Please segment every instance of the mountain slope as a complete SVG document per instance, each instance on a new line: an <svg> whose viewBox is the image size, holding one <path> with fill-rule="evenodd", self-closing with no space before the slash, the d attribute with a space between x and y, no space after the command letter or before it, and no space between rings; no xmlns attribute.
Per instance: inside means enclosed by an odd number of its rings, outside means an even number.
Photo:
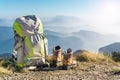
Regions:
<svg viewBox="0 0 120 80"><path fill-rule="evenodd" d="M48 45L49 49L50 54L51 53L54 46L59 45L62 47L63 51L67 49L68 48L73 48L71 49L76 50L80 48L83 44L83 42L78 38L74 36L66 37L62 37L48 34L45 35L48 40L49 44L48 43L49 47Z"/></svg>
<svg viewBox="0 0 120 80"><path fill-rule="evenodd" d="M104 47L101 47L99 50L99 52L103 53L107 53L111 55L112 52L120 52L120 42L115 42L117 43L113 43Z"/></svg>
<svg viewBox="0 0 120 80"><path fill-rule="evenodd" d="M119 36L114 35L114 37L113 39L113 35L103 35L93 31L81 30L78 32L73 33L73 35L77 37L81 40L82 40L84 44L82 44L84 45L80 48L85 49L92 51L97 52L99 48L106 45L111 43L120 41L120 40Z"/></svg>
<svg viewBox="0 0 120 80"><path fill-rule="evenodd" d="M13 45L14 43L13 32L11 27L0 27L0 35L1 33L0 38L0 54L5 53L12 53Z"/></svg>
<svg viewBox="0 0 120 80"><path fill-rule="evenodd" d="M0 42L11 38L12 36L13 38L13 32L11 27L2 26L4 27L0 26Z"/></svg>
<svg viewBox="0 0 120 80"><path fill-rule="evenodd" d="M113 39L113 35L103 35L93 31L81 30L79 32L71 33L56 32L48 30L45 30L44 33L45 37L47 37L49 43L48 44L49 53L53 52L52 51L52 48L57 45L60 45L62 47L63 51L67 49L68 48L72 48L73 50L74 51L80 49L92 51L97 52L99 48L108 44L120 41L120 40L119 36L114 36L114 37ZM14 42L12 27L0 27L0 35L1 33L0 40L0 53L11 53L12 51L13 46Z"/></svg>

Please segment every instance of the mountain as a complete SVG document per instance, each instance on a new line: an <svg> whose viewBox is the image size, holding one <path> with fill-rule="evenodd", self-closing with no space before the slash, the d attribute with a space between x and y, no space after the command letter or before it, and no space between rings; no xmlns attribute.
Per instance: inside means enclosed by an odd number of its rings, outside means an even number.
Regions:
<svg viewBox="0 0 120 80"><path fill-rule="evenodd" d="M13 35L12 28L11 27L1 26L0 27L0 34L1 34L0 38L0 42L11 38Z"/></svg>
<svg viewBox="0 0 120 80"><path fill-rule="evenodd" d="M5 53L12 53L13 44L14 44L13 32L11 27L0 27L0 35L1 33L0 38L0 54Z"/></svg>
<svg viewBox="0 0 120 80"><path fill-rule="evenodd" d="M57 45L60 45L63 49L64 50L65 50L70 47L76 50L76 49L80 49L78 48L83 44L81 40L78 38L74 36L68 36L65 34L51 31L47 30L45 30L44 33L45 37L47 37L49 44L49 52L51 53L52 52L52 48ZM14 43L13 32L11 27L0 27L0 34L2 34L0 37L0 51L1 55L3 53L12 53L12 51Z"/></svg>
<svg viewBox="0 0 120 80"><path fill-rule="evenodd" d="M81 49L77 50L74 52L74 55L81 54L85 52L89 52L86 50L79 50Z"/></svg>
<svg viewBox="0 0 120 80"><path fill-rule="evenodd" d="M87 26L84 20L78 17L70 16L59 15L57 16L52 17L48 18L50 17L46 18L43 18L42 20L44 27L44 29L54 31L62 33L61 32L63 33L66 32L71 32L78 31L82 28L84 27L84 29L87 28L91 29L90 28L88 28L92 26Z"/></svg>
<svg viewBox="0 0 120 80"><path fill-rule="evenodd" d="M113 43L106 46L105 47L101 47L99 50L100 53L107 53L111 55L112 52L120 52L120 42L115 42L117 43Z"/></svg>
<svg viewBox="0 0 120 80"><path fill-rule="evenodd" d="M107 45L111 43L117 42L120 41L120 40L119 36L115 36L115 34L113 39L113 35L103 35L93 31L83 30L81 30L77 32L69 33L59 32L55 31L45 30L44 33L45 37L47 38L49 43L48 44L49 53L52 53L52 50L54 46L59 45L62 47L63 51L64 51L68 48L72 48L74 52L75 51L80 49L85 50L87 50L95 52L97 52L100 47ZM13 37L14 35L13 34L12 27L0 27L0 35L1 33L0 40L0 54L5 53L12 53L12 51L14 43L14 37Z"/></svg>
<svg viewBox="0 0 120 80"><path fill-rule="evenodd" d="M82 49L89 50L95 52L97 52L99 48L106 45L111 43L120 41L120 40L119 36L114 35L114 37L113 39L113 35L104 35L93 31L81 30L78 32L73 33L73 35L77 37L81 40L82 40L84 44L83 45L81 48Z"/></svg>
<svg viewBox="0 0 120 80"><path fill-rule="evenodd" d="M83 44L83 42L78 38L74 36L69 36L66 34L55 32L49 31L45 31L45 36L48 40L49 44L48 43L49 47L48 45L49 49L50 54L51 53L54 46L59 45L62 47L63 51L70 47L71 48L74 50L76 50L80 48Z"/></svg>
<svg viewBox="0 0 120 80"><path fill-rule="evenodd" d="M55 33L51 34L58 37L61 39L61 37L67 38L72 36L73 37L77 38L79 42L77 43L80 43L79 46L80 49L86 49L91 51L98 52L98 49L103 46L107 45L111 43L120 41L120 36L115 35L112 34L108 35L104 35L97 32L95 32L94 26L92 26L86 21L81 18L72 16L68 16L58 15L60 16L51 17L44 19L42 19L43 21L44 28L49 31L49 30L53 32L56 31L54 32L59 32L60 34ZM73 43L77 45L75 46L78 46L78 44L76 44L77 40L76 42ZM65 39L63 39L64 41L61 41L64 43L65 42ZM89 31L90 30L92 31ZM113 37L114 36L114 39Z"/></svg>
<svg viewBox="0 0 120 80"><path fill-rule="evenodd" d="M10 53L2 53L4 54L0 54L0 59L7 59L12 57L12 54Z"/></svg>
<svg viewBox="0 0 120 80"><path fill-rule="evenodd" d="M44 33L45 37L47 35L57 36L59 37L63 37L68 36L63 33L55 32L56 31L45 30Z"/></svg>
<svg viewBox="0 0 120 80"><path fill-rule="evenodd" d="M98 49L101 47L111 43L116 42L120 40L119 36L115 36L115 34L113 39L113 35L103 35L93 31L81 30L78 32L74 32L70 34L64 33L54 32L50 31L46 31L45 36L48 38L49 42L49 49L51 50L49 50L51 53L53 46L60 45L63 49L64 50L65 50L70 47L71 49L72 47L73 51L80 49L87 50L95 52L98 52Z"/></svg>

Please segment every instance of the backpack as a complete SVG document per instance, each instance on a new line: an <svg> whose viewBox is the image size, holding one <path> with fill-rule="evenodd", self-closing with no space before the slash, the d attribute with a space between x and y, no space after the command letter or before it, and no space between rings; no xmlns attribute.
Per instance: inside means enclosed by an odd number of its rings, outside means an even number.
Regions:
<svg viewBox="0 0 120 80"><path fill-rule="evenodd" d="M45 62L46 55L48 54L48 42L46 38L44 36L43 32L43 28L42 23L40 19L34 15L29 15L27 16L23 16L19 18L16 19L13 25L14 37L15 42L14 43L13 53L13 57L16 62L17 66L21 67L29 65L35 65L44 64Z"/></svg>

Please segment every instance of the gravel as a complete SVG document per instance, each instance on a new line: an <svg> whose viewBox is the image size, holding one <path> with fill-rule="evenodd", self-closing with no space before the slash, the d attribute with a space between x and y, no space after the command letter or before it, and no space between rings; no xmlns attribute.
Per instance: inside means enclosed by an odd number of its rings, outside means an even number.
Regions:
<svg viewBox="0 0 120 80"><path fill-rule="evenodd" d="M63 70L47 71L30 71L23 73L14 73L9 75L7 74L0 74L0 80L120 80L120 70L119 68L120 66L110 63L106 63L108 64L104 63L102 64L90 62L82 62L78 63L78 66L74 69L67 70Z"/></svg>

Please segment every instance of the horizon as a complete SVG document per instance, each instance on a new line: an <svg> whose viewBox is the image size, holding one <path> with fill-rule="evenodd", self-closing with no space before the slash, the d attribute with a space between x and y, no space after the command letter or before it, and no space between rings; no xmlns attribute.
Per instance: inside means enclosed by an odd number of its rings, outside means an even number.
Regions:
<svg viewBox="0 0 120 80"><path fill-rule="evenodd" d="M94 31L103 34L113 34L120 35L119 28L120 30L120 14L119 16L120 10L120 1L118 0L83 0L59 0L61 1L55 0L50 0L52 1L46 0L30 0L32 1L24 0L19 0L21 1L14 0L8 1L10 0L3 0L5 1L0 1L0 11L1 9L0 20L4 20L4 25L12 26L13 22L14 22L15 18L27 15L36 15L40 18L42 19L44 25L46 26L51 25L50 20L54 19L57 15L59 19L63 20L63 22L59 22L59 20L58 19L58 24L55 23L55 20L52 24L56 24L53 30L57 31L59 28L60 30L59 26L63 26L61 27L69 30L67 31L71 31L68 29L71 28L73 29L74 32L81 30L81 29L85 30ZM71 17L75 17L76 19L74 22L75 23L71 23L72 20L65 23L63 23L66 18L71 19L73 18ZM45 24L44 22L45 18L47 20ZM65 18L59 18L60 16ZM76 25L74 25L78 23L80 24ZM77 19L78 17L80 19ZM61 25L62 24L64 25ZM61 30L62 32L62 29Z"/></svg>

